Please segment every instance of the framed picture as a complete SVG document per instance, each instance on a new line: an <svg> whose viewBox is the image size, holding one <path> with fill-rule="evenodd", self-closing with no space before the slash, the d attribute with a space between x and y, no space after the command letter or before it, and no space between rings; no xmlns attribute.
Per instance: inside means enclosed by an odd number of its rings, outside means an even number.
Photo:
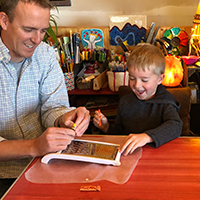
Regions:
<svg viewBox="0 0 200 200"><path fill-rule="evenodd" d="M51 4L58 6L71 6L71 0L49 0Z"/></svg>

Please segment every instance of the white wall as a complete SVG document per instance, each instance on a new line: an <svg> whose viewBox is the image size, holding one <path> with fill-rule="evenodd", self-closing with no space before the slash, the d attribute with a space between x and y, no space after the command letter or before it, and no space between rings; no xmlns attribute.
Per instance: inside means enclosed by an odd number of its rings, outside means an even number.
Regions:
<svg viewBox="0 0 200 200"><path fill-rule="evenodd" d="M192 22L198 6L199 0L137 0L71 0L71 6L58 6L59 14L53 9L52 13L59 17L56 20L59 26L80 27L90 27L109 26L109 15L147 15L147 24L149 27L152 22L155 22L156 26L192 26Z"/></svg>

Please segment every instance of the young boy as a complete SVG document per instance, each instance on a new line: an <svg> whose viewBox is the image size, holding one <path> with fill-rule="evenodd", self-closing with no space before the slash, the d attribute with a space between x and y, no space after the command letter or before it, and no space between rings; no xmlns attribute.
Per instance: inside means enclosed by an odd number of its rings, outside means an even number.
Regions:
<svg viewBox="0 0 200 200"><path fill-rule="evenodd" d="M125 156L132 153L136 148L144 146L148 143L152 143L156 148L163 144L180 136L182 129L182 122L178 114L179 106L178 102L176 102L171 94L161 84L164 78L165 62L165 58L160 49L152 45L144 43L145 44L138 44L134 49L128 58L127 64L129 75L129 83L133 92L121 98L118 109L118 112L115 120L114 125L109 125L107 118L100 112L101 120L101 126L99 126L99 115L98 111L95 111L93 121L94 125L103 131L104 133L116 135L128 135L123 143L120 147L120 152L124 154Z"/></svg>

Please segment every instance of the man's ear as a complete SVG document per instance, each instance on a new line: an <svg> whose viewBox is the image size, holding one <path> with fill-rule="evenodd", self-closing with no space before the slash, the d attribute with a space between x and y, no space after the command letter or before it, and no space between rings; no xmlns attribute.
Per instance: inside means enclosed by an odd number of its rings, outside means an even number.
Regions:
<svg viewBox="0 0 200 200"><path fill-rule="evenodd" d="M165 77L165 74L162 74L159 76L158 85L162 83Z"/></svg>
<svg viewBox="0 0 200 200"><path fill-rule="evenodd" d="M3 30L7 30L7 26L9 21L7 14L3 12L0 12L0 24Z"/></svg>

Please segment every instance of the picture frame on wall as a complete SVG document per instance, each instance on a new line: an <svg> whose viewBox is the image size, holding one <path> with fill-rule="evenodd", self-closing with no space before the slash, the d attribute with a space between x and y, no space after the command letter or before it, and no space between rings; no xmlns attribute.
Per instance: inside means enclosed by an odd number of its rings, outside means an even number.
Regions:
<svg viewBox="0 0 200 200"><path fill-rule="evenodd" d="M49 0L51 4L55 5L56 6L71 6L71 0Z"/></svg>

